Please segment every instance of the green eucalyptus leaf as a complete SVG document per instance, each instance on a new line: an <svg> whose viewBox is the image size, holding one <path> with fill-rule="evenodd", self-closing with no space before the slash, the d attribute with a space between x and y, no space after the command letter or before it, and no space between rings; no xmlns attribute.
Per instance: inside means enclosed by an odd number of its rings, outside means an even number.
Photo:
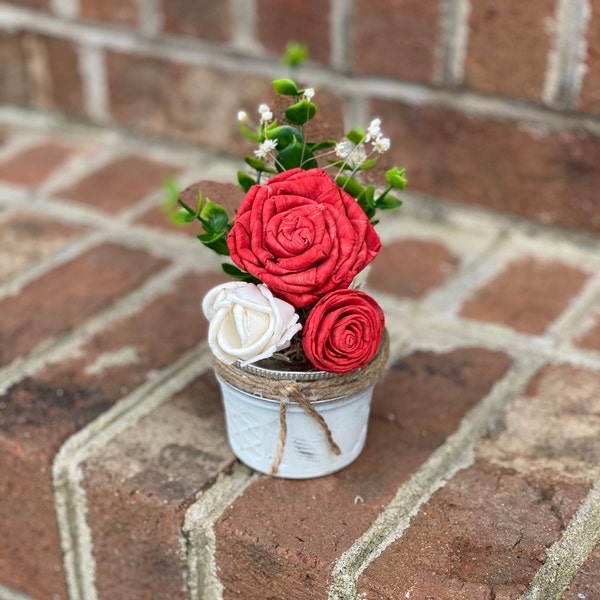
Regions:
<svg viewBox="0 0 600 600"><path fill-rule="evenodd" d="M287 95L294 96L298 94L298 89L296 84L293 80L289 79L277 79L272 82L273 87L276 93L283 95Z"/></svg>
<svg viewBox="0 0 600 600"><path fill-rule="evenodd" d="M266 164L261 160L255 157L251 156L246 156L244 160L248 165L255 169L260 171L265 170L266 166Z"/></svg>
<svg viewBox="0 0 600 600"><path fill-rule="evenodd" d="M228 214L225 208L219 205L214 203L207 199L206 202L199 215L206 231L212 233L218 233L226 230L229 220Z"/></svg>
<svg viewBox="0 0 600 600"><path fill-rule="evenodd" d="M379 157L374 157L374 158L367 160L358 167L358 170L367 170L373 167L377 162Z"/></svg>
<svg viewBox="0 0 600 600"><path fill-rule="evenodd" d="M243 136L256 142L258 142L260 138L259 137L256 133L251 130L244 124L240 124L239 126L239 130L240 132Z"/></svg>
<svg viewBox="0 0 600 600"><path fill-rule="evenodd" d="M291 67L295 67L305 62L308 58L309 54L307 46L295 41L291 41L287 43L285 52L282 58L283 63Z"/></svg>
<svg viewBox="0 0 600 600"><path fill-rule="evenodd" d="M276 167L279 172L299 167L301 166L305 157L303 150L303 145L297 142L294 142L277 154Z"/></svg>
<svg viewBox="0 0 600 600"><path fill-rule="evenodd" d="M316 143L312 142L307 143L307 147L309 148L311 152L315 152L331 148L335 146L337 142L334 140L327 140L320 142Z"/></svg>
<svg viewBox="0 0 600 600"><path fill-rule="evenodd" d="M251 187L256 184L256 181L249 175L242 171L238 171L237 176L238 182L241 188L244 192L248 192Z"/></svg>
<svg viewBox="0 0 600 600"><path fill-rule="evenodd" d="M290 122L300 125L305 123L314 117L317 111L317 108L315 104L305 99L303 99L298 102L288 107L285 111L286 119Z"/></svg>
<svg viewBox="0 0 600 600"><path fill-rule="evenodd" d="M392 196L386 195L376 201L376 208L383 210L394 210L402 205L402 201Z"/></svg>
<svg viewBox="0 0 600 600"><path fill-rule="evenodd" d="M180 208L180 209L169 215L169 219L175 224L180 225L186 225L192 222L196 219L196 215L185 208Z"/></svg>
<svg viewBox="0 0 600 600"><path fill-rule="evenodd" d="M276 139L278 143L276 147L280 150L283 149L289 145L296 142L302 143L302 137L299 131L295 128L288 125L280 126L266 131L266 135L268 139Z"/></svg>
<svg viewBox="0 0 600 600"><path fill-rule="evenodd" d="M343 175L338 175L335 179L336 183L348 193L355 198L358 198L363 192L364 194L365 189L357 180L351 177L347 177Z"/></svg>
<svg viewBox="0 0 600 600"><path fill-rule="evenodd" d="M353 144L357 145L364 141L365 136L365 132L357 128L355 128L346 134L346 138L350 140Z"/></svg>
<svg viewBox="0 0 600 600"><path fill-rule="evenodd" d="M233 277L238 280L257 284L261 283L259 279L244 271L235 266L228 263L225 263L221 265L224 272L228 275Z"/></svg>
<svg viewBox="0 0 600 600"><path fill-rule="evenodd" d="M165 180L163 184L163 188L165 193L165 198L161 205L162 208L167 211L174 209L177 206L180 192L179 187L175 179L171 177Z"/></svg>
<svg viewBox="0 0 600 600"><path fill-rule="evenodd" d="M219 234L214 234L206 233L200 234L196 236L198 240L202 242L205 246L221 255L227 256L230 254L229 249L226 242L226 232L224 231Z"/></svg>

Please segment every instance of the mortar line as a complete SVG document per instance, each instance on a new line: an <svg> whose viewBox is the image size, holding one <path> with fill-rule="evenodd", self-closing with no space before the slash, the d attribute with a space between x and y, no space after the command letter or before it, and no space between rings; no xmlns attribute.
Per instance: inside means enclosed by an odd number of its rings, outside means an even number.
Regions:
<svg viewBox="0 0 600 600"><path fill-rule="evenodd" d="M536 573L527 589L518 600L560 600L564 591L573 580L582 566L592 553L600 540L600 480L597 480L589 493L565 529L560 539L547 549L545 562Z"/></svg>
<svg viewBox="0 0 600 600"><path fill-rule="evenodd" d="M221 473L213 485L196 496L196 501L186 511L183 528L182 551L186 559L186 580L187 600L222 600L224 588L218 576L216 560L216 536L214 530L214 524L228 506L234 502L245 490L261 476L237 461L233 466L231 473Z"/></svg>
<svg viewBox="0 0 600 600"><path fill-rule="evenodd" d="M92 43L111 49L194 65L210 67L236 73L247 73L250 69L254 74L272 78L282 75L280 65L258 55L241 56L236 54L223 54L221 50L198 41L164 35L159 39L147 38L140 35L132 39L131 33L112 30L105 32L87 23L72 21L65 22L48 15L13 6L5 6L0 16L0 25L7 29L25 28L81 43ZM306 80L316 79L316 83L326 82L328 86L351 96L355 93L357 78L369 89L371 96L382 96L390 100L397 100L410 104L440 106L475 114L519 122L537 122L558 130L575 128L600 137L600 119L589 115L563 114L551 108L540 107L532 103L498 97L490 97L474 92L430 88L421 84L409 82L396 82L375 77L349 77L315 65L311 65L304 68Z"/></svg>
<svg viewBox="0 0 600 600"><path fill-rule="evenodd" d="M9 587L1 583L0 584L0 600L36 600L28 595L18 590Z"/></svg>
<svg viewBox="0 0 600 600"><path fill-rule="evenodd" d="M70 600L97 600L95 585L95 565L92 534L86 521L87 505L85 491L81 484L83 476L81 465L98 449L104 446L117 435L132 426L210 368L211 359L205 342L169 366L161 370L155 378L141 385L68 439L61 447L54 460L52 472L56 511Z"/></svg>
<svg viewBox="0 0 600 600"><path fill-rule="evenodd" d="M496 383L488 394L465 415L456 431L447 438L420 467L409 480L400 487L395 496L379 514L371 526L339 559L333 568L328 598L332 600L346 600L357 597L359 580L364 571L383 551L400 538L422 506L460 470L474 463L474 445L509 402L513 398L521 392L532 376L542 364L539 360L524 359L520 362L515 362L503 378Z"/></svg>
<svg viewBox="0 0 600 600"><path fill-rule="evenodd" d="M128 294L121 297L108 307L92 316L81 324L74 330L49 339L40 344L26 356L17 358L7 366L0 370L0 395L5 393L10 387L29 376L33 375L49 364L55 364L72 356L92 337L107 327L142 310L153 301L169 293L172 285L190 271L186 265L174 264L167 267Z"/></svg>
<svg viewBox="0 0 600 600"><path fill-rule="evenodd" d="M439 0L441 19L441 32L440 39L443 47L439 49L440 55L439 77L442 84L452 87L462 84L464 73L464 64L469 34L469 27L468 22L471 8L469 0Z"/></svg>

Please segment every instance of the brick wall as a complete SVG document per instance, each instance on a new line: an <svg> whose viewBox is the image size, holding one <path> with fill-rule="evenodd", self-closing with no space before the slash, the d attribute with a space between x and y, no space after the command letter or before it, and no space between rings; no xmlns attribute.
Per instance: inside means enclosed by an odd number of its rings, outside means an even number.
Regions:
<svg viewBox="0 0 600 600"><path fill-rule="evenodd" d="M539 0L535 2L467 0L305 0L301 3L266 0L14 0L0 3L0 101L161 136L185 140L216 150L239 155L242 150L234 119L237 108L253 109L270 95L270 78L283 74L277 60L287 41L294 38L310 46L312 59L302 76L321 91L333 92L355 125L377 115L384 117L385 132L395 141L389 161L409 167L411 190L445 199L478 204L549 223L600 231L598 199L600 144L600 0Z"/></svg>

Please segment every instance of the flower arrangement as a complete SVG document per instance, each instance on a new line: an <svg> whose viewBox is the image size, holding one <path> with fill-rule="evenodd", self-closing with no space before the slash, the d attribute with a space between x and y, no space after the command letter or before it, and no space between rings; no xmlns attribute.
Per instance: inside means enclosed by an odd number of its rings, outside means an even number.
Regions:
<svg viewBox="0 0 600 600"><path fill-rule="evenodd" d="M223 207L199 196L197 207L187 205L174 190L172 200L180 205L171 218L178 223L200 222L203 231L196 237L206 246L229 260L222 267L233 280L208 291L201 306L209 322L208 342L216 358L224 364L279 364L288 370L318 370L344 374L367 365L379 348L384 328L384 313L375 300L354 285L357 277L379 253L382 245L375 230L377 211L398 209L402 202L391 193L406 188L405 170L394 167L386 172L386 186L381 189L365 184L362 177L390 147L390 140L382 135L380 119L373 119L365 130L354 128L340 140L311 141L311 120L318 114L314 88L300 87L293 78L273 80L274 91L290 100L279 120L267 104L260 104L255 123L244 110L237 113L241 133L255 144L254 152L244 159L248 170L238 172L237 177L245 196L234 218ZM298 47L289 50L288 64L295 66Z"/></svg>

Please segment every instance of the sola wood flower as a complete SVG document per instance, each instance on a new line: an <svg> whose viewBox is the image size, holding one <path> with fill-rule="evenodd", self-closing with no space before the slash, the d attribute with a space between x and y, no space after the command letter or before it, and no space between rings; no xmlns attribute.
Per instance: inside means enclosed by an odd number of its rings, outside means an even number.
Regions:
<svg viewBox="0 0 600 600"><path fill-rule="evenodd" d="M298 323L298 316L291 305L281 299L275 298L267 286L241 282L231 282L217 286L208 292L202 303L204 314L210 320L208 338L209 345L216 358L227 364L232 364L238 360L245 364L257 361L271 356L276 352L289 346L291 338L303 327Z"/></svg>
<svg viewBox="0 0 600 600"><path fill-rule="evenodd" d="M375 300L362 291L351 289L345 289L332 292L322 298L312 309L305 324L302 341L303 349L307 357L314 366L322 370L337 373L346 373L366 365L375 355L380 345L384 324L384 313Z"/></svg>
<svg viewBox="0 0 600 600"><path fill-rule="evenodd" d="M330 291L349 287L353 278L380 252L381 244L375 229L355 199L338 186L324 170L317 168L305 170L298 168L277 174L265 184L251 187L241 204L227 242L234 263L266 284L275 295L287 301L297 308L308 306Z"/></svg>

